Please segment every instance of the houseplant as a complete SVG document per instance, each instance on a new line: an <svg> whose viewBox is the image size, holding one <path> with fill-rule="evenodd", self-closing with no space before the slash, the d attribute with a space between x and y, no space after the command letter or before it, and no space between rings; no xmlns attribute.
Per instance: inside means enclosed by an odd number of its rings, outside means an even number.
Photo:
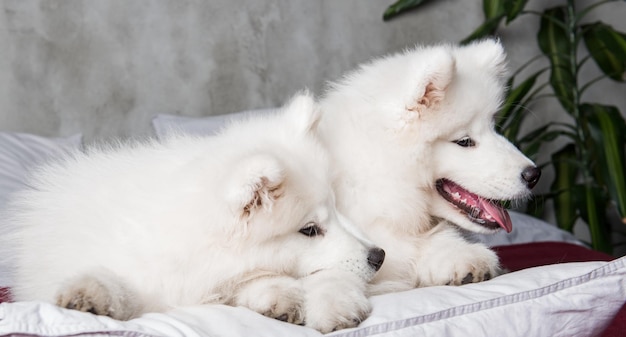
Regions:
<svg viewBox="0 0 626 337"><path fill-rule="evenodd" d="M536 15L540 17L536 39L542 54L540 58L534 58L520 68L509 80L506 100L500 113L498 127L499 131L529 156L534 157L543 145L556 140L565 141L565 145L551 153L551 159L543 166L552 165L555 173L549 192L536 196L528 203L527 212L540 216L547 201L552 201L558 226L571 232L577 220L582 219L589 227L592 248L612 254L611 232L614 225L626 225L626 179L624 175L626 164L626 121L617 107L582 100L584 92L600 79L608 77L619 85L626 80L626 35L603 22L583 23L587 15L595 9L611 1L597 1L583 8L577 8L574 0L565 0L561 5L538 12L525 9L528 1L506 0L483 0L484 22L461 43L493 35L523 15ZM529 112L527 107L538 100L546 97L557 100L561 109L560 113L567 114L569 122L551 121L528 132L522 133L522 125ZM428 1L422 0L399 0L388 8L383 17L386 21L399 14L415 8ZM547 59L548 66L519 81L515 79L523 68L541 58ZM598 77L583 83L579 75L582 68L588 65L588 60L594 60L601 72ZM616 213L623 224L613 224L610 220ZM578 52L582 42L588 54Z"/></svg>

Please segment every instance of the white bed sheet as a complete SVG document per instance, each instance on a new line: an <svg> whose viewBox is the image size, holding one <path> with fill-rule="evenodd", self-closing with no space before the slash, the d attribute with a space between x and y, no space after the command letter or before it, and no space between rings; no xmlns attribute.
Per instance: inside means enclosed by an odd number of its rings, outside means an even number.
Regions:
<svg viewBox="0 0 626 337"><path fill-rule="evenodd" d="M610 262L586 262L536 267L504 275L486 282L456 287L432 287L372 297L373 313L359 327L337 331L328 335L346 337L369 336L561 336L593 336L603 330L626 299L626 257ZM174 309L167 313L151 313L127 322L118 321L105 317L64 309L48 304L36 302L0 303L0 336L16 335L47 336L133 336L137 337L252 336L321 336L317 331L267 318L246 309L217 305L208 305Z"/></svg>

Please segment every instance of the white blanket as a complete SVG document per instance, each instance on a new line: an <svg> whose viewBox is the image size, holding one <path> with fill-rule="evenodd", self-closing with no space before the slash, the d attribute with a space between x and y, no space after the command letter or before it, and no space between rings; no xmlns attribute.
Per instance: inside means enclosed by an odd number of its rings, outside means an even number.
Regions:
<svg viewBox="0 0 626 337"><path fill-rule="evenodd" d="M601 332L626 300L626 257L610 262L588 262L543 266L510 273L486 282L456 287L432 287L372 297L373 311L370 317L357 328L338 331L329 335L346 337L369 336L575 336L590 336ZM34 302L0 303L0 336L19 334L38 336L131 336L135 337L254 336L321 336L317 331L267 318L244 308L213 305L179 308L160 314L154 313L126 322L60 308L49 304Z"/></svg>

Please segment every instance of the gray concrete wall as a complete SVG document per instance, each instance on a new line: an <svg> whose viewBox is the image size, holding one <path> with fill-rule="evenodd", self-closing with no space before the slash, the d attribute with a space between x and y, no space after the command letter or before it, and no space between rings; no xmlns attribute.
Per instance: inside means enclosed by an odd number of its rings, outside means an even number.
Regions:
<svg viewBox="0 0 626 337"><path fill-rule="evenodd" d="M213 0L209 1L125 0L2 0L0 15L0 130L30 132L50 136L83 132L87 140L150 134L149 120L157 113L176 113L193 116L219 114L278 105L297 90L306 87L319 94L326 81L334 79L363 61L419 43L435 43L441 41L459 41L482 20L480 0L439 0L389 22L382 22L383 10L394 1L336 0ZM530 17L502 31L513 69L536 53L534 34L536 17ZM621 3L605 10L603 15L625 31L626 7ZM625 105L622 86L619 93L598 86L595 92L615 104ZM538 7L550 6L555 1L535 1ZM540 121L549 117L541 112L537 117Z"/></svg>
<svg viewBox="0 0 626 337"><path fill-rule="evenodd" d="M439 1L420 12L386 23L381 20L383 11L392 1L334 0L266 0L156 1L8 0L0 2L0 130L23 131L46 135L66 135L83 131L87 140L112 137L148 134L150 117L158 113L176 113L193 116L219 114L278 105L297 90L306 87L319 94L325 81L336 78L362 61L421 42L428 43L443 40L459 40L480 18L480 1Z"/></svg>

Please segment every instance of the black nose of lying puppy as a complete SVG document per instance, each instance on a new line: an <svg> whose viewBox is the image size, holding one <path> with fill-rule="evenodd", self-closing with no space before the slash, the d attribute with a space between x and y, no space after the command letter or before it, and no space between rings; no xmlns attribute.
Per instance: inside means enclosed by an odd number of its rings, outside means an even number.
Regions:
<svg viewBox="0 0 626 337"><path fill-rule="evenodd" d="M368 253L368 264L377 271L380 269L384 261L385 257L385 252L383 249L379 248L375 247L377 248L371 248Z"/></svg>

